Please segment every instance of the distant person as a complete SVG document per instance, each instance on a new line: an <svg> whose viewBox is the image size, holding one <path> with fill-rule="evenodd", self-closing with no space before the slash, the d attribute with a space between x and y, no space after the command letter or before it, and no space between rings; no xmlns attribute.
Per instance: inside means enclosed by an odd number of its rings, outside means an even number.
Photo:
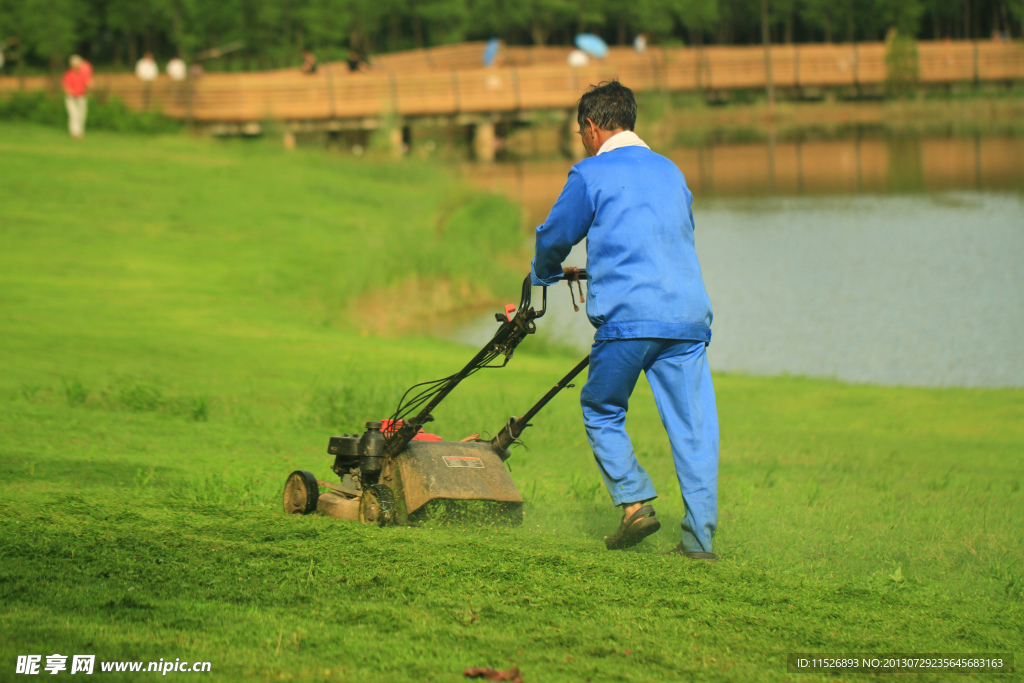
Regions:
<svg viewBox="0 0 1024 683"><path fill-rule="evenodd" d="M645 52L647 45L647 37L645 33L638 33L634 40L634 47L635 51L639 54L643 54Z"/></svg>
<svg viewBox="0 0 1024 683"><path fill-rule="evenodd" d="M159 69L153 57L152 53L146 52L141 59L138 60L135 67L135 73L138 78L144 82L149 83L155 80L159 73Z"/></svg>
<svg viewBox="0 0 1024 683"><path fill-rule="evenodd" d="M682 172L672 161L655 153L633 132L638 109L632 92L616 80L591 87L579 100L577 118L583 143L590 157L573 166L561 193L543 224L536 229L535 256L530 267L533 285L552 285L576 269L562 266L573 246L587 239L587 315L595 329L588 376L580 395L585 431L613 505L624 508L620 527L604 540L609 551L633 546L661 527L650 502L657 497L654 482L638 461L626 428L628 403L642 371L646 374L668 439L686 511L679 544L665 553L696 560L716 561L711 547L717 524L719 429L715 395L705 349L711 338L712 311L695 249L692 196Z"/></svg>
<svg viewBox="0 0 1024 683"><path fill-rule="evenodd" d="M13 48L19 45L20 41L17 37L13 36L4 40L0 40L0 68L4 67L5 60L3 52L8 48Z"/></svg>
<svg viewBox="0 0 1024 683"><path fill-rule="evenodd" d="M354 50L349 50L346 60L350 72L358 72L362 70L364 63L368 68L369 64L365 57L362 56Z"/></svg>
<svg viewBox="0 0 1024 683"><path fill-rule="evenodd" d="M583 51L579 49L574 49L569 54L567 58L567 62L570 67L576 68L589 66L590 60L589 56Z"/></svg>
<svg viewBox="0 0 1024 683"><path fill-rule="evenodd" d="M187 68L185 63L181 58L175 57L168 62L165 69L169 77L174 81L184 81L187 76Z"/></svg>
<svg viewBox="0 0 1024 683"><path fill-rule="evenodd" d="M483 59L483 65L486 67L491 67L495 66L498 53L500 49L501 41L497 38L492 38L486 43Z"/></svg>
<svg viewBox="0 0 1024 683"><path fill-rule="evenodd" d="M303 54L303 62L301 68L301 72L308 74L315 74L318 69L318 62L316 57L311 51L305 51Z"/></svg>
<svg viewBox="0 0 1024 683"><path fill-rule="evenodd" d="M91 79L91 73L83 69L84 60L78 55L72 55L69 59L69 68L65 73L62 80L62 87L64 92L66 108L68 115L68 126L71 137L77 140L84 138L85 127L87 114L87 95Z"/></svg>
<svg viewBox="0 0 1024 683"><path fill-rule="evenodd" d="M90 62L80 57L81 60L80 69L86 81L87 89L91 90L93 85L93 68Z"/></svg>

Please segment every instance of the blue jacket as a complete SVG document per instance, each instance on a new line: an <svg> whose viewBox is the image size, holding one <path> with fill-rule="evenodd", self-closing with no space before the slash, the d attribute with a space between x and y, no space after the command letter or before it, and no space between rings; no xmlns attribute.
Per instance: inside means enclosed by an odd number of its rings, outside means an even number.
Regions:
<svg viewBox="0 0 1024 683"><path fill-rule="evenodd" d="M621 147L584 160L572 167L566 185L547 218L536 230L536 254L531 267L533 285L552 285L561 277L561 265L573 246L587 238L587 315L596 329L595 340L630 338L662 338L710 342L712 313L694 246L694 227L691 208L692 197L682 173L672 161L641 146Z"/></svg>

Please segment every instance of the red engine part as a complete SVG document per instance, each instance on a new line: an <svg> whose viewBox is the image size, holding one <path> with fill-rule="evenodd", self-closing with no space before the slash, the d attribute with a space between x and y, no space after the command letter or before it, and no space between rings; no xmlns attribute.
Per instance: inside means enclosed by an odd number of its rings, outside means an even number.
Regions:
<svg viewBox="0 0 1024 683"><path fill-rule="evenodd" d="M402 426L402 420L395 421L393 425L393 420L387 419L381 420L382 426L382 433L387 437L389 437ZM442 437L434 434L424 432L421 427L418 432L411 440L430 441L443 441Z"/></svg>

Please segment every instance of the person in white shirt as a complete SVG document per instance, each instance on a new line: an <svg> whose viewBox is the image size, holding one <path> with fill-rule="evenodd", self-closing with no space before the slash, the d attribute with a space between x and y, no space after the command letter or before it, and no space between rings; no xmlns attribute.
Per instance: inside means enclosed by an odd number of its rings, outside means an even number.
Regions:
<svg viewBox="0 0 1024 683"><path fill-rule="evenodd" d="M186 79L187 73L187 68L185 63L182 59L175 57L168 62L166 66L166 72L173 81L182 81Z"/></svg>
<svg viewBox="0 0 1024 683"><path fill-rule="evenodd" d="M568 54L567 62L570 67L585 67L589 65L590 59L588 55L583 51L578 49L574 49Z"/></svg>
<svg viewBox="0 0 1024 683"><path fill-rule="evenodd" d="M146 52L141 59L138 60L135 67L135 73L138 78L145 82L152 82L158 77L159 70L151 52Z"/></svg>

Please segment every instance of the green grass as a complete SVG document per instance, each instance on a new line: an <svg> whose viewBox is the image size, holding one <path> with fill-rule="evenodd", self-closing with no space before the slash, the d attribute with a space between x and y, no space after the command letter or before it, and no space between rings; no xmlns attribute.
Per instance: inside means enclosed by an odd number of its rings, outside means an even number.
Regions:
<svg viewBox="0 0 1024 683"><path fill-rule="evenodd" d="M460 368L474 350L425 337L370 335L359 302L446 285L454 308L498 295L513 300L526 262L514 207L468 191L443 171L415 164L354 163L315 153L290 155L264 145L217 144L180 137L144 138L91 135L80 145L51 130L0 126L0 555L0 680L12 680L17 654L95 654L99 660L203 660L213 665L202 680L459 681L466 666L520 667L526 681L784 680L787 653L1013 652L1020 661L1024 611L1023 496L1024 392L886 388L804 379L715 375L722 427L721 519L715 566L663 558L683 510L662 430L646 383L638 389L628 420L639 456L660 487L658 509L667 527L636 549L609 554L600 539L617 524L586 445L574 389L544 409L509 464L527 503L523 527L433 526L385 529L279 512L280 488L294 468L328 475L327 437L388 414L404 387ZM530 353L528 339L508 369L478 374L442 404L430 429L449 438L494 431L538 397L577 360L551 351ZM931 674L922 680L960 679L958 674Z"/></svg>

